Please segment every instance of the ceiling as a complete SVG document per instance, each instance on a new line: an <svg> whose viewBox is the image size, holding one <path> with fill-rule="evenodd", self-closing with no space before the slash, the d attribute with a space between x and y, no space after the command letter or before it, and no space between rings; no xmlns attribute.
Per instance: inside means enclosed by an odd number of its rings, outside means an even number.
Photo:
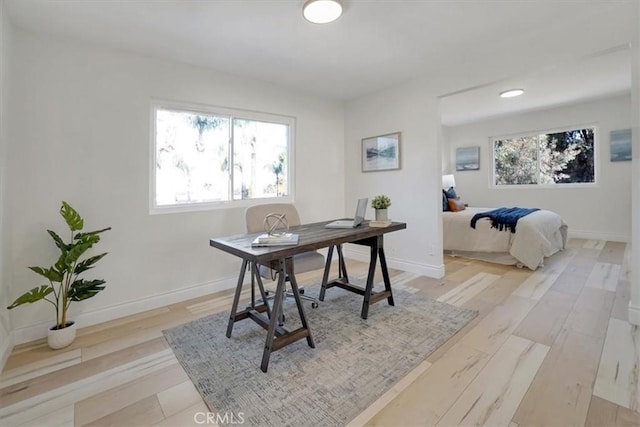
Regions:
<svg viewBox="0 0 640 427"><path fill-rule="evenodd" d="M542 50L545 30L562 28L568 22L596 23L603 16L613 17L609 22L627 20L629 1L551 0L520 1L506 0L344 0L344 15L337 21L327 25L311 24L303 19L301 10L304 0L88 0L4 0L14 26L31 31L79 39L109 47L211 68L223 72L264 81L336 99L347 100L420 76L430 76L461 65L468 67L479 61L497 60L497 52L510 52L514 60L523 55L533 55ZM597 31L587 31L584 42L589 42Z"/></svg>
<svg viewBox="0 0 640 427"><path fill-rule="evenodd" d="M555 107L625 93L631 93L631 50L628 44L590 55L590 56L535 70L517 77L506 79L467 90L442 98L440 105L441 120L444 125L451 126L461 125L502 116ZM503 91L516 88L525 89L525 94L512 98L502 98L498 95Z"/></svg>

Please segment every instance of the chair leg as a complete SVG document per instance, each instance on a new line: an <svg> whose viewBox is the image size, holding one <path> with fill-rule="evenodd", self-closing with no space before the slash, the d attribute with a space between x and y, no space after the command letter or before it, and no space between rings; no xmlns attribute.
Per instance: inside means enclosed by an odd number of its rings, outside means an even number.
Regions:
<svg viewBox="0 0 640 427"><path fill-rule="evenodd" d="M263 303L267 306L268 311L269 309L268 300L274 300L276 296L268 296L269 292L264 290L261 278L259 276L259 266L255 265L255 276L257 280ZM289 297L294 298L295 296L292 290L284 290L279 313L271 313L278 317L278 326L283 326L286 319L283 311L285 298ZM314 310L319 307L319 299L305 295L304 294L304 288L298 288L298 292L300 300L311 301L311 306ZM285 282L289 281L289 277L285 277Z"/></svg>
<svg viewBox="0 0 640 427"><path fill-rule="evenodd" d="M313 309L314 309L318 308L319 304L319 302L317 298L312 297L302 294L302 289L298 289L298 293L301 300L309 301L312 303L311 305ZM291 291L287 291L286 293L286 297L295 297L294 293Z"/></svg>

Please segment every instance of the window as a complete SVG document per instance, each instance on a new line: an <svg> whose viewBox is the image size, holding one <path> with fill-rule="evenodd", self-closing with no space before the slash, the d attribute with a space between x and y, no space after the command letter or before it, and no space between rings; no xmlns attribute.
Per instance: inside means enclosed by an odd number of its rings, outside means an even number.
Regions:
<svg viewBox="0 0 640 427"><path fill-rule="evenodd" d="M588 183L595 183L595 131L592 127L556 132L506 138L492 138L494 166L493 182L495 186L522 185L550 185Z"/></svg>
<svg viewBox="0 0 640 427"><path fill-rule="evenodd" d="M176 107L157 104L153 106L153 118L152 149L153 159L151 185L151 210L156 212L210 208L226 203L252 199L287 198L291 197L291 168L289 162L291 155L293 119L288 117L221 109Z"/></svg>

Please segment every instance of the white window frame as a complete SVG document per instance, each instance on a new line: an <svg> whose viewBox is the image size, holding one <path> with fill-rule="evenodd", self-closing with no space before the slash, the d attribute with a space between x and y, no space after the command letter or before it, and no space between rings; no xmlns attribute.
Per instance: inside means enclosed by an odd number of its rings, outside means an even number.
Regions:
<svg viewBox="0 0 640 427"><path fill-rule="evenodd" d="M268 203L295 203L295 158L294 141L296 118L290 116L240 109L174 101L158 100L152 100L150 108L150 121L149 190L149 214L163 214L212 210L246 207ZM233 130L233 119L244 119L272 123L283 124L289 127L287 146L287 181L289 189L287 196L250 199L192 203L180 203L160 206L156 204L156 112L161 109L225 116L230 118L230 125ZM230 168L230 193L233 198L233 168ZM233 146L230 140L231 149L230 154L230 161L233 162Z"/></svg>
<svg viewBox="0 0 640 427"><path fill-rule="evenodd" d="M512 189L561 189L587 187L594 188L599 187L600 150L599 130L597 124L582 124L567 126L556 128L497 136L489 138L489 152L491 155L491 172L489 175L489 187L492 189L514 190ZM590 183L570 183L548 184L507 184L497 185L495 182L495 162L494 147L495 141L507 139L511 139L523 137L538 136L542 134L551 134L586 128L592 128L594 132L594 182ZM538 163L538 172L540 167L540 157L538 153L537 161Z"/></svg>

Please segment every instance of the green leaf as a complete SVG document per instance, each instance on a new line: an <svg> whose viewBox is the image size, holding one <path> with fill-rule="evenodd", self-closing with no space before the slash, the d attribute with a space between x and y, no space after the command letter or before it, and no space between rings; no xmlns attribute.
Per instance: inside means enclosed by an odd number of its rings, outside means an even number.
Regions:
<svg viewBox="0 0 640 427"><path fill-rule="evenodd" d="M105 253L98 255L88 258L85 260L77 264L74 271L75 274L79 274L83 272L92 268L93 268L94 264L104 257L108 253Z"/></svg>
<svg viewBox="0 0 640 427"><path fill-rule="evenodd" d="M43 285L32 289L15 300L11 305L6 308L12 309L20 305L28 303L33 303L43 299L48 295L53 292L53 288L47 285Z"/></svg>
<svg viewBox="0 0 640 427"><path fill-rule="evenodd" d="M90 281L82 279L78 279L72 283L69 289L68 296L71 301L81 301L90 298L94 296L105 288L104 284L107 283L103 280L92 280Z"/></svg>
<svg viewBox="0 0 640 427"><path fill-rule="evenodd" d="M88 243L77 243L72 246L69 251L65 254L65 258L64 262L69 268L89 249L93 246L93 242Z"/></svg>
<svg viewBox="0 0 640 427"><path fill-rule="evenodd" d="M81 239L85 236L90 235L96 235L103 232L111 230L111 227L107 227L107 228L102 229L84 233L77 233L74 237L75 240Z"/></svg>
<svg viewBox="0 0 640 427"><path fill-rule="evenodd" d="M62 274L53 267L48 268L44 268L35 266L36 267L28 267L33 271L38 274L54 282L62 282Z"/></svg>
<svg viewBox="0 0 640 427"><path fill-rule="evenodd" d="M60 236L58 234L51 230L47 230L47 231L53 239L57 247L63 251L67 249L67 246Z"/></svg>
<svg viewBox="0 0 640 427"><path fill-rule="evenodd" d="M66 202L63 200L60 212L61 215L64 219L71 231L77 231L82 230L84 225L82 217Z"/></svg>
<svg viewBox="0 0 640 427"><path fill-rule="evenodd" d="M54 266L56 270L60 272L64 272L71 267L71 265L67 265L66 262L67 251L63 251Z"/></svg>
<svg viewBox="0 0 640 427"><path fill-rule="evenodd" d="M90 244L92 245L98 243L100 240L100 236L95 234L85 234L72 245L85 244Z"/></svg>

